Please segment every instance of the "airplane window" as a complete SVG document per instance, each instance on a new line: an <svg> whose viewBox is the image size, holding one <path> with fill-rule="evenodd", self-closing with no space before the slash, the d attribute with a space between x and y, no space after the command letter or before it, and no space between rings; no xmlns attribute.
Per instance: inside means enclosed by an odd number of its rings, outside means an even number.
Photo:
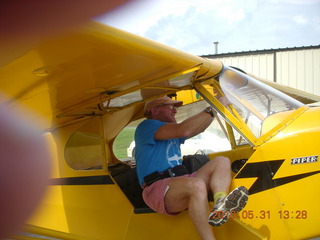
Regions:
<svg viewBox="0 0 320 240"><path fill-rule="evenodd" d="M138 125L143 119L139 120L138 120L131 123L122 130L119 134L115 140L113 144L113 152L116 157L120 160L124 162L126 162L130 165L135 165L135 163L134 156L135 152L134 133L136 128Z"/></svg>
<svg viewBox="0 0 320 240"><path fill-rule="evenodd" d="M102 149L101 145L102 137L100 133L99 122L99 118L93 118L83 125L76 131L71 135L67 142L65 150L65 158L68 164L72 169L79 170L83 170L102 169Z"/></svg>
<svg viewBox="0 0 320 240"><path fill-rule="evenodd" d="M186 155L200 153L204 153L206 154L224 151L232 149L230 143L216 118L215 119L208 128L204 132L197 135L192 138L186 140L184 144L181 145L181 149L182 155ZM209 105L205 100L189 104L179 108L178 112L176 116L177 121L180 122L189 117L200 112Z"/></svg>
<svg viewBox="0 0 320 240"><path fill-rule="evenodd" d="M237 146L248 145L249 145L249 142L241 135L234 129L233 128L233 133L235 142Z"/></svg>
<svg viewBox="0 0 320 240"><path fill-rule="evenodd" d="M224 72L220 76L219 80L222 90L235 107L236 107L239 114L243 119L256 137L260 137L261 133L261 127L264 120L269 116L275 113L293 110L302 106L303 104L296 100L276 90L257 80L252 77L225 66Z"/></svg>

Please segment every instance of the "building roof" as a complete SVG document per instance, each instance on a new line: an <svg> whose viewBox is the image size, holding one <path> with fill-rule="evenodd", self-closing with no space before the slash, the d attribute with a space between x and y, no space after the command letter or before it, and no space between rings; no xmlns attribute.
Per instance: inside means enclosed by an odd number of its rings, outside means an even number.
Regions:
<svg viewBox="0 0 320 240"><path fill-rule="evenodd" d="M313 45L309 46L294 47L288 48L290 47L284 48L272 49L254 50L238 52L234 52L224 53L215 54L201 55L201 57L214 58L228 57L239 56L250 55L267 54L284 51L292 51L301 50L316 49L320 48L320 45Z"/></svg>

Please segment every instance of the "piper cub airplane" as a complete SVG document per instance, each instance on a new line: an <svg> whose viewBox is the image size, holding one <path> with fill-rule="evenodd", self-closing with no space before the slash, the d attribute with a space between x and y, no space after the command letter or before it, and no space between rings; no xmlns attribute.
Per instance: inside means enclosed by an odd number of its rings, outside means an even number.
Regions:
<svg viewBox="0 0 320 240"><path fill-rule="evenodd" d="M224 66L221 62L191 55L140 37L97 23L92 23L41 43L0 68L1 90L12 99L10 105L21 104L40 114L44 118L43 131L54 159L50 185L40 206L21 231L11 239L154 239L200 239L186 211L174 217L161 215L148 208L143 201L135 170L134 158L127 158L127 148L132 144L134 128L143 118L143 105L147 101L167 94L185 103L178 111L182 119L201 111L210 104L217 111L217 117L206 133L205 144L196 144L198 139L193 139L190 145L199 154L206 153L211 160L218 155L228 156L232 162L232 188L243 185L249 189L249 201L245 208L222 226L213 229L217 239L309 239L320 236L320 205L318 201L320 194L319 184L320 180L319 146L320 132L320 107L310 107L291 97L232 67ZM216 98L217 93L227 96L232 104L225 108Z"/></svg>

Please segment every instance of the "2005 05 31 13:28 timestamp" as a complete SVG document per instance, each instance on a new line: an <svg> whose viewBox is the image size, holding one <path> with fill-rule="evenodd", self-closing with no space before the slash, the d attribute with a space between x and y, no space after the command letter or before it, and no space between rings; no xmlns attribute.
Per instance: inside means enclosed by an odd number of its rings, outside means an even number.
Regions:
<svg viewBox="0 0 320 240"><path fill-rule="evenodd" d="M299 219L303 220L308 218L308 212L305 210L297 210L293 211L285 210L275 211L273 212L269 210L262 210L258 211L248 210L242 210L241 212L237 213L233 211L228 212L222 211L215 211L213 216L211 217L215 219L220 219L224 218L228 214L229 214L229 218L252 219L270 219L274 218L285 219Z"/></svg>

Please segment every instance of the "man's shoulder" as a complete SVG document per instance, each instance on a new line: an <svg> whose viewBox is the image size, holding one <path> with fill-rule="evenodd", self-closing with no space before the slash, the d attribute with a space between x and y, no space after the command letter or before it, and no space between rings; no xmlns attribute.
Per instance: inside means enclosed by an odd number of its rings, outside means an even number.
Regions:
<svg viewBox="0 0 320 240"><path fill-rule="evenodd" d="M162 125L166 124L166 122L162 122L158 120L152 119L145 119L137 126L136 131L136 135L142 134L145 135L148 133L150 133L154 134Z"/></svg>
<svg viewBox="0 0 320 240"><path fill-rule="evenodd" d="M146 119L142 121L138 126L139 127L157 126L160 126L166 124L166 122L162 122L158 120L154 119Z"/></svg>

